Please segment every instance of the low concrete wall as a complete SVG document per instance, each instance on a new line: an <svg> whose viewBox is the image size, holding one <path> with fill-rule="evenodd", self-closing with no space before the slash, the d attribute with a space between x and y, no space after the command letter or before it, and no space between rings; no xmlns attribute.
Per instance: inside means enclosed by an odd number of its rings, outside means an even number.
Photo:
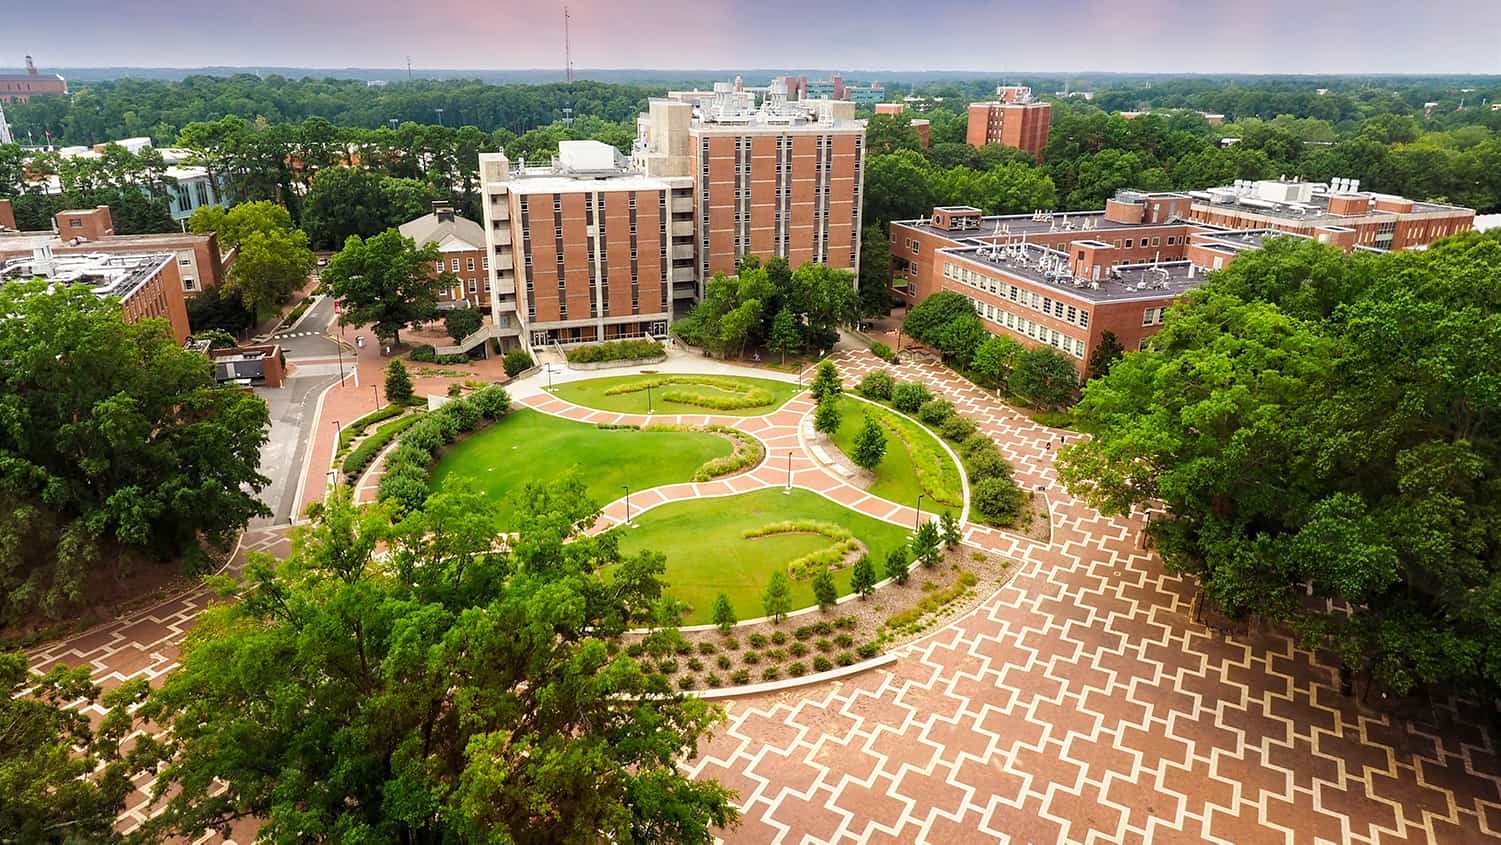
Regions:
<svg viewBox="0 0 1501 845"><path fill-rule="evenodd" d="M663 363L667 360L667 355L663 355L650 358L627 359L576 364L572 363L566 364L570 369L584 371L601 370L615 368L621 368Z"/></svg>

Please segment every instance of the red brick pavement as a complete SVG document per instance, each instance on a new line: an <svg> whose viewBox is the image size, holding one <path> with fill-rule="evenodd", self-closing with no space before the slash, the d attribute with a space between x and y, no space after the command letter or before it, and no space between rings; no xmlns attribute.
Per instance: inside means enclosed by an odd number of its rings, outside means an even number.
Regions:
<svg viewBox="0 0 1501 845"><path fill-rule="evenodd" d="M890 368L900 378L925 381L993 435L1025 483L1047 485L1055 507L1052 546L1016 545L1023 572L982 608L903 650L893 667L802 692L732 702L727 725L690 766L695 775L718 778L739 790L746 821L726 837L735 842L1226 842L1501 842L1501 766L1492 737L1453 708L1438 711L1443 728L1410 725L1336 694L1329 667L1277 635L1243 643L1211 635L1189 618L1192 588L1136 546L1140 521L1102 518L1054 484L1050 444L1066 434L1039 426L938 366L904 365ZM848 381L882 364L868 354L844 353L837 360ZM984 532L971 527L968 538L986 543Z"/></svg>

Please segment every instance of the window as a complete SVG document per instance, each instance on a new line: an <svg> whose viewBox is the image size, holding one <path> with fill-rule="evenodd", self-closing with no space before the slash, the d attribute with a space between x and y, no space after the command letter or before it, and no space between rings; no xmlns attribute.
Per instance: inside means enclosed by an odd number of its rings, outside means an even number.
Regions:
<svg viewBox="0 0 1501 845"><path fill-rule="evenodd" d="M437 273L442 273L444 269L444 265L441 259L435 262L435 269Z"/></svg>
<svg viewBox="0 0 1501 845"><path fill-rule="evenodd" d="M475 279L472 278L468 280L468 292L472 294L477 292L477 284Z"/></svg>
<svg viewBox="0 0 1501 845"><path fill-rule="evenodd" d="M79 218L69 218L69 226L72 228L82 228L82 220Z"/></svg>
<svg viewBox="0 0 1501 845"><path fill-rule="evenodd" d="M182 280L183 289L186 291L191 291L196 289L196 280L191 277L183 277Z"/></svg>
<svg viewBox="0 0 1501 845"><path fill-rule="evenodd" d="M1133 245L1133 239L1127 237L1124 242L1125 248L1131 248Z"/></svg>
<svg viewBox="0 0 1501 845"><path fill-rule="evenodd" d="M467 257L465 261L466 265L466 270L469 272L473 272L475 269L475 263L473 257Z"/></svg>
<svg viewBox="0 0 1501 845"><path fill-rule="evenodd" d="M490 268L489 255L482 256L482 269L488 271Z"/></svg>
<svg viewBox="0 0 1501 845"><path fill-rule="evenodd" d="M920 254L920 242L915 239L911 241L911 252L914 254Z"/></svg>
<svg viewBox="0 0 1501 845"><path fill-rule="evenodd" d="M451 258L451 271L457 273L460 269L460 263L458 258Z"/></svg>
<svg viewBox="0 0 1501 845"><path fill-rule="evenodd" d="M1156 247L1160 245L1160 237L1152 237L1152 246Z"/></svg>

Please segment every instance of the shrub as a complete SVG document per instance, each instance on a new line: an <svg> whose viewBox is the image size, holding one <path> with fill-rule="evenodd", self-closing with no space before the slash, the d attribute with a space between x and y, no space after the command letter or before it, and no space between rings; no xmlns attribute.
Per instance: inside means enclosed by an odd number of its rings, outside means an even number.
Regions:
<svg viewBox="0 0 1501 845"><path fill-rule="evenodd" d="M340 430L338 437L337 451L340 455L345 452L354 438L362 434L369 426L402 414L406 410L402 405L390 404L357 419Z"/></svg>
<svg viewBox="0 0 1501 845"><path fill-rule="evenodd" d="M856 661L855 655L849 651L842 651L835 659L837 664L842 667L852 666Z"/></svg>
<svg viewBox="0 0 1501 845"><path fill-rule="evenodd" d="M342 472L348 477L354 478L364 471L380 452L399 434L423 419L423 415L414 415L393 420L379 427L346 456L341 465Z"/></svg>
<svg viewBox="0 0 1501 845"><path fill-rule="evenodd" d="M781 669L777 666L768 666L763 671L761 676L763 680L768 682L777 680L781 674Z"/></svg>
<svg viewBox="0 0 1501 845"><path fill-rule="evenodd" d="M717 650L717 648L712 642L706 641L700 641L697 646L699 653L706 656L714 654Z"/></svg>
<svg viewBox="0 0 1501 845"><path fill-rule="evenodd" d="M742 662L747 665L757 665L760 661L760 657L759 653L753 650L748 650L742 654Z"/></svg>
<svg viewBox="0 0 1501 845"><path fill-rule="evenodd" d="M414 362L431 363L436 362L437 356L436 351L434 346L427 344L423 344L414 347L409 356Z"/></svg>
<svg viewBox="0 0 1501 845"><path fill-rule="evenodd" d="M838 430L842 421L841 410L835 398L831 396L819 401L816 407L813 425L816 432L832 437Z"/></svg>
<svg viewBox="0 0 1501 845"><path fill-rule="evenodd" d="M692 690L695 686L695 678L691 675L684 675L678 679L678 685L681 690Z"/></svg>
<svg viewBox="0 0 1501 845"><path fill-rule="evenodd" d="M810 386L810 392L815 402L820 403L831 397L836 397L843 391L837 369L832 361L825 360L820 362Z"/></svg>
<svg viewBox="0 0 1501 845"><path fill-rule="evenodd" d="M909 575L909 562L905 548L898 547L891 550L885 564L885 572L887 577L892 579L899 584L905 584Z"/></svg>
<svg viewBox="0 0 1501 845"><path fill-rule="evenodd" d="M918 411L918 418L930 425L936 426L940 425L954 414L954 408L951 402L941 399L932 399L922 404Z"/></svg>
<svg viewBox="0 0 1501 845"><path fill-rule="evenodd" d="M834 628L832 623L826 620L822 620L812 625L814 630L818 635L825 636L829 635L833 632Z"/></svg>
<svg viewBox="0 0 1501 845"><path fill-rule="evenodd" d="M665 352L663 345L658 341L650 339L625 339L581 346L568 350L566 356L569 363L579 364L661 357Z"/></svg>
<svg viewBox="0 0 1501 845"><path fill-rule="evenodd" d="M853 644L853 639L848 633L842 633L834 636L834 642L838 648L849 649Z"/></svg>
<svg viewBox="0 0 1501 845"><path fill-rule="evenodd" d="M826 657L822 655L817 655L812 660L812 665L815 672L823 672L831 670L834 664Z"/></svg>
<svg viewBox="0 0 1501 845"><path fill-rule="evenodd" d="M766 647L768 640L764 634L758 633L753 633L749 635L748 640L750 647L756 649L762 649Z"/></svg>
<svg viewBox="0 0 1501 845"><path fill-rule="evenodd" d="M662 393L663 400L720 410L735 410L769 405L775 399L770 392L762 388L748 385L742 381L731 377L708 375L658 375L608 388L604 395L619 395L645 391L648 387L655 388L670 387ZM708 386L734 395L728 396L705 394L685 388L692 386ZM683 385L683 388L672 388L671 385Z"/></svg>
<svg viewBox="0 0 1501 845"><path fill-rule="evenodd" d="M722 678L718 674L710 673L705 677L705 682L708 687L715 688L722 686L723 682Z"/></svg>
<svg viewBox="0 0 1501 845"><path fill-rule="evenodd" d="M808 653L808 646L801 642L794 642L788 647L788 651L791 656L795 658L800 658L804 656Z"/></svg>
<svg viewBox="0 0 1501 845"><path fill-rule="evenodd" d="M674 652L680 656L684 656L692 653L693 649L692 644L684 640L676 643L674 647Z"/></svg>
<svg viewBox="0 0 1501 845"><path fill-rule="evenodd" d="M734 671L730 676L731 683L738 686L749 684L750 680L750 671L743 669Z"/></svg>
<svg viewBox="0 0 1501 845"><path fill-rule="evenodd" d="M814 643L815 647L821 652L828 652L833 650L834 646L833 642L831 640L821 638Z"/></svg>
<svg viewBox="0 0 1501 845"><path fill-rule="evenodd" d="M982 479L971 488L971 500L974 510L987 522L1006 525L1013 524L1020 513L1026 495L1010 477L992 477Z"/></svg>
<svg viewBox="0 0 1501 845"><path fill-rule="evenodd" d="M753 436L730 427L713 424L680 428L658 425L648 426L647 430L656 431L669 429L695 431L710 431L724 436L732 441L733 449L731 454L709 460L695 470L693 481L702 482L739 471L758 463L764 455L764 446Z"/></svg>
<svg viewBox="0 0 1501 845"><path fill-rule="evenodd" d="M480 414L484 418L490 420L500 419L509 413L511 406L511 400L507 391L499 385L489 385L478 390L468 397L468 401Z"/></svg>
<svg viewBox="0 0 1501 845"><path fill-rule="evenodd" d="M478 424L481 418L480 410L472 403L467 401L449 401L437 413L447 416L453 420L459 432L465 432L472 431Z"/></svg>
<svg viewBox="0 0 1501 845"><path fill-rule="evenodd" d="M692 658L687 661L688 669L693 672L699 672L703 670L704 666L703 662L697 658Z"/></svg>
<svg viewBox="0 0 1501 845"><path fill-rule="evenodd" d="M965 571L960 573L956 583L966 588L974 586L977 582L977 577L971 572Z"/></svg>
<svg viewBox="0 0 1501 845"><path fill-rule="evenodd" d="M773 632L770 637L770 641L774 644L779 646L785 644L787 640L785 632L779 630Z"/></svg>
<svg viewBox="0 0 1501 845"><path fill-rule="evenodd" d="M529 369L533 366L533 359L525 350L518 348L506 353L503 358L503 365L506 375L512 378Z"/></svg>
<svg viewBox="0 0 1501 845"><path fill-rule="evenodd" d="M638 642L633 642L628 645L625 650L628 657L635 658L639 658L643 656L645 652L644 644Z"/></svg>
<svg viewBox="0 0 1501 845"><path fill-rule="evenodd" d="M720 654L716 660L716 665L721 669L728 670L732 667L733 663L731 659L728 655Z"/></svg>
<svg viewBox="0 0 1501 845"><path fill-rule="evenodd" d="M815 633L811 626L800 626L794 630L793 634L794 638L800 641L804 641L812 637Z"/></svg>
<svg viewBox="0 0 1501 845"><path fill-rule="evenodd" d="M955 414L942 421L939 427L940 434L945 438L956 443L961 442L976 432L977 427L973 420L961 415Z"/></svg>
<svg viewBox="0 0 1501 845"><path fill-rule="evenodd" d="M723 649L730 651L734 651L740 649L740 642L736 637L730 636L726 636L723 643Z"/></svg>
<svg viewBox="0 0 1501 845"><path fill-rule="evenodd" d="M893 377L885 370L878 370L866 374L859 383L857 389L860 394L871 399L883 401L890 400L895 383Z"/></svg>
<svg viewBox="0 0 1501 845"><path fill-rule="evenodd" d="M873 641L864 643L858 647L857 652L858 656L862 659L871 659L878 655L880 651L880 647L878 643Z"/></svg>
<svg viewBox="0 0 1501 845"><path fill-rule="evenodd" d="M385 391L388 401L398 404L410 404L413 399L413 390L412 383L405 367L399 359L392 359L386 368L384 381Z"/></svg>
<svg viewBox="0 0 1501 845"><path fill-rule="evenodd" d="M806 664L799 662L794 662L787 667L788 674L793 677L800 677L806 674L807 670Z"/></svg>
<svg viewBox="0 0 1501 845"><path fill-rule="evenodd" d="M890 361L894 358L894 354L890 346L881 342L876 342L871 345L870 350L872 354L884 361Z"/></svg>
<svg viewBox="0 0 1501 845"><path fill-rule="evenodd" d="M924 384L913 382L903 382L894 386L891 392L891 403L896 409L909 414L917 413L924 404L932 399L931 394Z"/></svg>
<svg viewBox="0 0 1501 845"><path fill-rule="evenodd" d="M676 673L679 667L677 660L670 658L665 658L657 662L658 671L666 675L670 675Z"/></svg>
<svg viewBox="0 0 1501 845"><path fill-rule="evenodd" d="M784 650L775 648L766 652L765 656L768 661L775 663L780 663L785 660L786 654Z"/></svg>
<svg viewBox="0 0 1501 845"><path fill-rule="evenodd" d="M859 622L858 618L852 615L847 615L835 619L833 623L836 629L851 630L858 627Z"/></svg>

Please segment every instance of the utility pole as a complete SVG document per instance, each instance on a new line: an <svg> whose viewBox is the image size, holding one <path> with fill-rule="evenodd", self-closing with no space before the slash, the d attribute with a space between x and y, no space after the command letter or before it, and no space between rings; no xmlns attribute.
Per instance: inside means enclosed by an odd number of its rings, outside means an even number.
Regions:
<svg viewBox="0 0 1501 845"><path fill-rule="evenodd" d="M568 105L562 107L564 127L571 127L573 120L573 110L571 102L572 85L574 81L574 71L571 59L570 16L567 5L563 9L565 32L565 81L569 87L570 99Z"/></svg>
<svg viewBox="0 0 1501 845"><path fill-rule="evenodd" d="M411 59L409 55L406 58L409 82L413 81L413 74L412 70Z"/></svg>

